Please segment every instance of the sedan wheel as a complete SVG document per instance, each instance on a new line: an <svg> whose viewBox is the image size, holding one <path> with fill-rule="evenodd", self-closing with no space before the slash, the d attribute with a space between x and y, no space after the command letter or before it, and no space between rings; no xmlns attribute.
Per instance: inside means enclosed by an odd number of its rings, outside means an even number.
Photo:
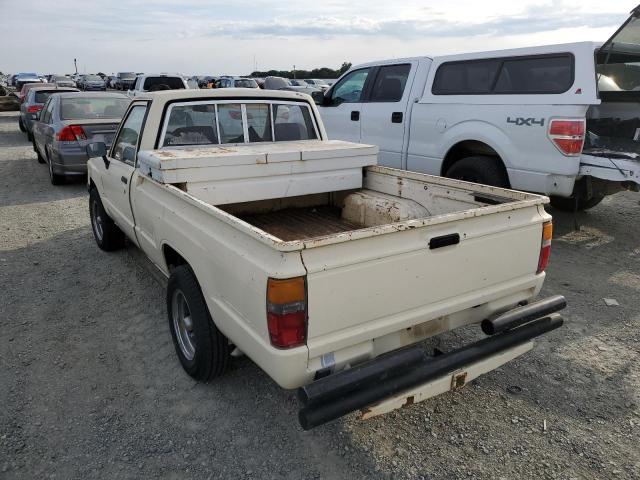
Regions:
<svg viewBox="0 0 640 480"><path fill-rule="evenodd" d="M52 185L59 185L63 184L65 180L65 176L64 175L56 174L53 170L53 169L51 157L48 153L47 158L47 160L49 172L50 180Z"/></svg>

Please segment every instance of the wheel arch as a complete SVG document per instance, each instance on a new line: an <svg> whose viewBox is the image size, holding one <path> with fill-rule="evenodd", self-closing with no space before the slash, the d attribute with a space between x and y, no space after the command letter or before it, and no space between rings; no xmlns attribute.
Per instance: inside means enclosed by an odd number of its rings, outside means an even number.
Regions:
<svg viewBox="0 0 640 480"><path fill-rule="evenodd" d="M440 176L446 176L447 171L460 160L474 156L482 156L492 158L496 163L504 172L510 184L509 173L507 167L502 155L493 147L484 141L472 139L460 141L451 146L445 155L442 162Z"/></svg>
<svg viewBox="0 0 640 480"><path fill-rule="evenodd" d="M193 270L192 266L180 252L167 243L162 243L162 252L167 272L169 272L174 268L181 265L185 265L189 267Z"/></svg>

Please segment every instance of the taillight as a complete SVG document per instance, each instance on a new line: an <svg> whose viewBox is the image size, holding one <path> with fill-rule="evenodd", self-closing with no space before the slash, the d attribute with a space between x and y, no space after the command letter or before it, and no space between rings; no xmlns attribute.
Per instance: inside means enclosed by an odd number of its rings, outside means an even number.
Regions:
<svg viewBox="0 0 640 480"><path fill-rule="evenodd" d="M302 345L306 342L307 321L306 281L304 277L296 277L288 279L277 279L269 278L267 286L267 318L268 328L271 344L275 347L285 349Z"/></svg>
<svg viewBox="0 0 640 480"><path fill-rule="evenodd" d="M553 227L552 222L545 222L543 226L541 248L540 250L538 266L536 274L542 273L546 268L548 264L551 250L551 243L553 231Z"/></svg>
<svg viewBox="0 0 640 480"><path fill-rule="evenodd" d="M27 108L27 112L30 113L36 113L43 109L43 105L32 105Z"/></svg>
<svg viewBox="0 0 640 480"><path fill-rule="evenodd" d="M549 130L549 137L554 144L564 155L571 156L581 155L585 139L585 119L571 119L567 120L554 119L550 121Z"/></svg>
<svg viewBox="0 0 640 480"><path fill-rule="evenodd" d="M57 138L58 141L73 141L86 140L86 135L82 127L78 125L70 125L66 126L58 133Z"/></svg>

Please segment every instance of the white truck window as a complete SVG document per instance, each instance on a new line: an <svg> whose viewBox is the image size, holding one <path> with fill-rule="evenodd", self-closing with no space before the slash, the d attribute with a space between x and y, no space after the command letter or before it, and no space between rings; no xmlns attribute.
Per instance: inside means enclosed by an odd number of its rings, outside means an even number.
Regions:
<svg viewBox="0 0 640 480"><path fill-rule="evenodd" d="M163 146L205 145L218 143L216 128L216 109L214 104L196 104L192 105L182 105L172 106L164 137Z"/></svg>
<svg viewBox="0 0 640 480"><path fill-rule="evenodd" d="M272 134L270 112L269 104L245 104L246 111L248 138L249 142L268 142L272 141Z"/></svg>
<svg viewBox="0 0 640 480"><path fill-rule="evenodd" d="M403 64L399 65L391 65L380 67L377 74L374 82L369 100L371 102L399 102L402 98L403 94L411 68L411 64Z"/></svg>
<svg viewBox="0 0 640 480"><path fill-rule="evenodd" d="M231 104L218 104L218 120L221 143L225 144L232 143L244 143L244 133L242 117L242 106L238 103Z"/></svg>
<svg viewBox="0 0 640 480"><path fill-rule="evenodd" d="M369 67L364 69L356 70L345 76L333 90L331 97L331 101L332 105L338 105L344 103L357 103L361 102L365 83L370 71Z"/></svg>
<svg viewBox="0 0 640 480"><path fill-rule="evenodd" d="M136 151L147 107L143 105L137 105L131 109L123 124L113 145L112 157L120 161L124 161L132 165L134 162L128 158L125 159L124 151L128 148L132 148Z"/></svg>
<svg viewBox="0 0 640 480"><path fill-rule="evenodd" d="M287 104L273 104L274 131L275 141L288 141L317 139L318 137L312 122L308 108L299 105Z"/></svg>

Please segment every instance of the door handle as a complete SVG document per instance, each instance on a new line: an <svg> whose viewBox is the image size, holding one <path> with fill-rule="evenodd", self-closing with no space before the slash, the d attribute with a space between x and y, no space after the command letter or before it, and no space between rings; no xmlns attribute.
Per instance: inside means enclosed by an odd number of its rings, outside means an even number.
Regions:
<svg viewBox="0 0 640 480"><path fill-rule="evenodd" d="M403 112L393 112L391 118L391 122L394 123L402 123L403 119Z"/></svg>
<svg viewBox="0 0 640 480"><path fill-rule="evenodd" d="M431 238L429 242L429 249L436 249L448 246L455 245L460 243L460 236L457 232L453 234L445 235Z"/></svg>
<svg viewBox="0 0 640 480"><path fill-rule="evenodd" d="M128 180L125 176L121 176L121 180L123 184L124 182L125 186L128 182Z"/></svg>
<svg viewBox="0 0 640 480"><path fill-rule="evenodd" d="M359 121L360 116L360 112L358 111L352 111L351 114L351 120L354 121Z"/></svg>

